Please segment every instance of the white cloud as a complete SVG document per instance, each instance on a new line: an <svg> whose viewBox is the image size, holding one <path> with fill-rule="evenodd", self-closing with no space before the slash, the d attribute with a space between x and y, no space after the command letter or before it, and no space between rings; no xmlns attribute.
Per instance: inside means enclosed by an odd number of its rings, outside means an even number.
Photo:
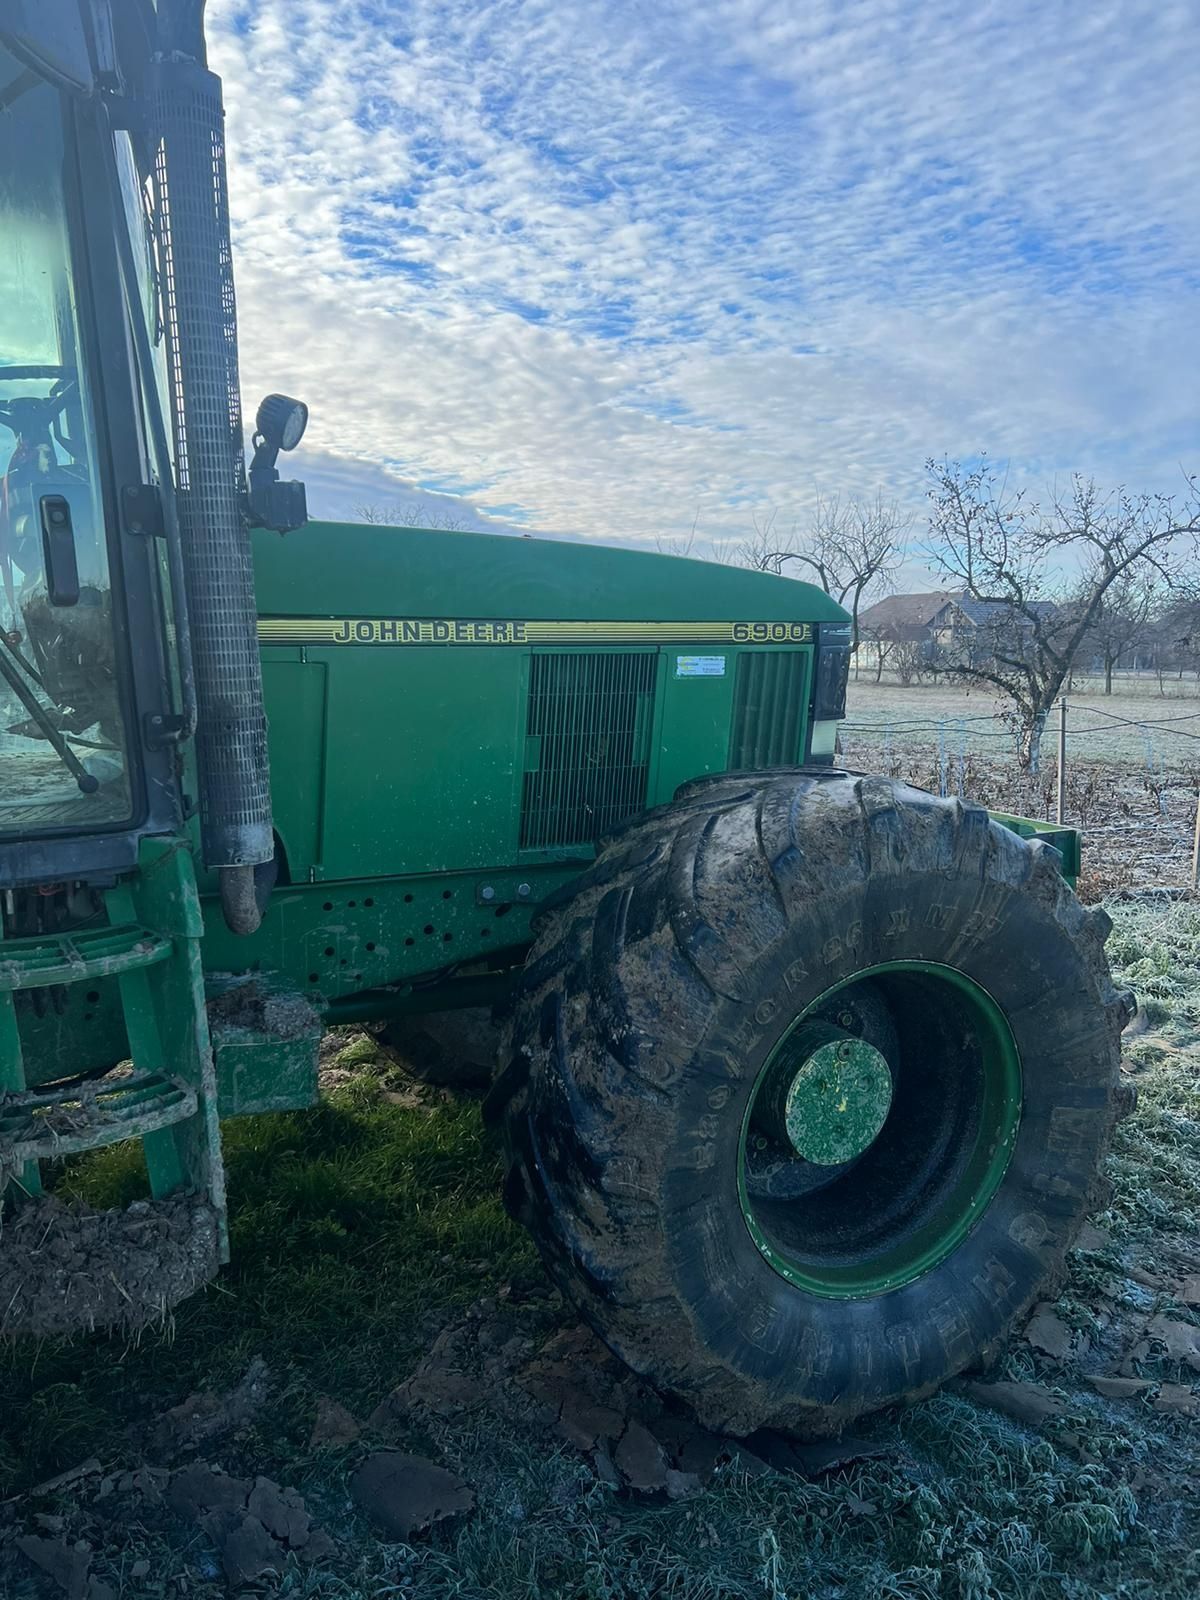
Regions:
<svg viewBox="0 0 1200 1600"><path fill-rule="evenodd" d="M672 0L656 7L580 0L378 0L210 0L210 59L225 79L246 393L281 387L310 400L310 445L353 475L388 471L540 530L624 540L699 526L712 538L744 531L754 506L801 516L816 487L920 499L923 457L988 450L1034 481L1075 467L1144 487L1175 488L1200 407L1197 265L1200 254L1200 23L1192 5L1125 0L1085 8L934 0Z"/></svg>

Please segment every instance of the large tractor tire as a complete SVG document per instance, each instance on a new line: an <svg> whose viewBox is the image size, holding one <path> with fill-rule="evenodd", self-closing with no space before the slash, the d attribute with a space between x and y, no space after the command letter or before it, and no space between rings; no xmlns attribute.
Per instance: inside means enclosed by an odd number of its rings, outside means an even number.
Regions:
<svg viewBox="0 0 1200 1600"><path fill-rule="evenodd" d="M505 1131L508 1207L531 1229L555 1278L617 1355L660 1388L685 1399L707 1425L742 1435L766 1424L816 1437L838 1431L857 1415L925 1394L998 1348L1016 1320L1051 1287L1083 1218L1104 1198L1099 1172L1118 1105L1119 1036L1127 1004L1112 986L1102 947L1110 925L1102 910L1085 911L1059 873L1057 852L994 824L984 809L878 778L797 770L700 781L610 840L571 892L543 908L516 1005L510 1054L487 1105Z"/></svg>

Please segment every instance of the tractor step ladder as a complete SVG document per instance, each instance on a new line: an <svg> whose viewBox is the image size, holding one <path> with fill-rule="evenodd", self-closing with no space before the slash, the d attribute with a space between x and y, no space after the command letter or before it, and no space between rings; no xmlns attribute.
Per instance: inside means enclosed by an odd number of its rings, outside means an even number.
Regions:
<svg viewBox="0 0 1200 1600"><path fill-rule="evenodd" d="M171 940L142 927L136 925L83 930L71 935L56 935L10 940L0 946L0 992L10 992L103 977L166 960L172 952Z"/></svg>
<svg viewBox="0 0 1200 1600"><path fill-rule="evenodd" d="M37 1091L5 1095L0 1101L0 1163L21 1171L28 1162L74 1154L158 1131L195 1116L198 1105L196 1093L181 1080L158 1073L130 1073L126 1076Z"/></svg>
<svg viewBox="0 0 1200 1600"><path fill-rule="evenodd" d="M199 948L203 925L190 850L179 840L143 839L136 873L103 893L109 923L72 932L0 941L0 1195L10 1183L18 1204L41 1193L39 1163L137 1138L142 1144L152 1200L163 1203L185 1195L211 1215L212 1271L228 1257L224 1172L221 1156L215 1077ZM22 992L57 985L93 984L110 979L118 985L130 1062L98 1077L72 1076L72 1063L61 1061L61 1081L27 1082L17 1001Z"/></svg>

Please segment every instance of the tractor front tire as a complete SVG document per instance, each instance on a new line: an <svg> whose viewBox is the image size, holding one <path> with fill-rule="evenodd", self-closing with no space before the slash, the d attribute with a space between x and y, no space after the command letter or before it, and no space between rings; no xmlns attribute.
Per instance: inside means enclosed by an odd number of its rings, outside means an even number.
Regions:
<svg viewBox="0 0 1200 1600"><path fill-rule="evenodd" d="M1123 998L1113 989L1103 951L1108 917L1077 902L1049 846L1017 837L978 807L879 778L798 770L700 781L609 840L591 869L541 913L513 1015L511 1046L486 1108L504 1128L507 1205L532 1232L555 1279L605 1341L637 1373L688 1403L706 1425L743 1435L765 1424L816 1437L837 1432L858 1415L924 1395L998 1348L1019 1317L1051 1288L1082 1219L1103 1199L1099 1173L1116 1111Z"/></svg>

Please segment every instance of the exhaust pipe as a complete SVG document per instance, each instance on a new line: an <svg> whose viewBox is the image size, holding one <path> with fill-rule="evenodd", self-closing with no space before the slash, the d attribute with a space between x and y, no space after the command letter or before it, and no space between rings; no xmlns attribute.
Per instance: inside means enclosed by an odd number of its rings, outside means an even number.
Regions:
<svg viewBox="0 0 1200 1600"><path fill-rule="evenodd" d="M177 498L198 710L196 742L202 851L207 866L218 868L225 919L235 932L252 933L262 918L254 888L254 866L269 862L274 854L267 746L250 541L245 512L245 476L234 289L225 166L224 118L220 80L207 69L203 37L203 0L159 4L160 49L155 71L156 170L158 241L170 366Z"/></svg>

